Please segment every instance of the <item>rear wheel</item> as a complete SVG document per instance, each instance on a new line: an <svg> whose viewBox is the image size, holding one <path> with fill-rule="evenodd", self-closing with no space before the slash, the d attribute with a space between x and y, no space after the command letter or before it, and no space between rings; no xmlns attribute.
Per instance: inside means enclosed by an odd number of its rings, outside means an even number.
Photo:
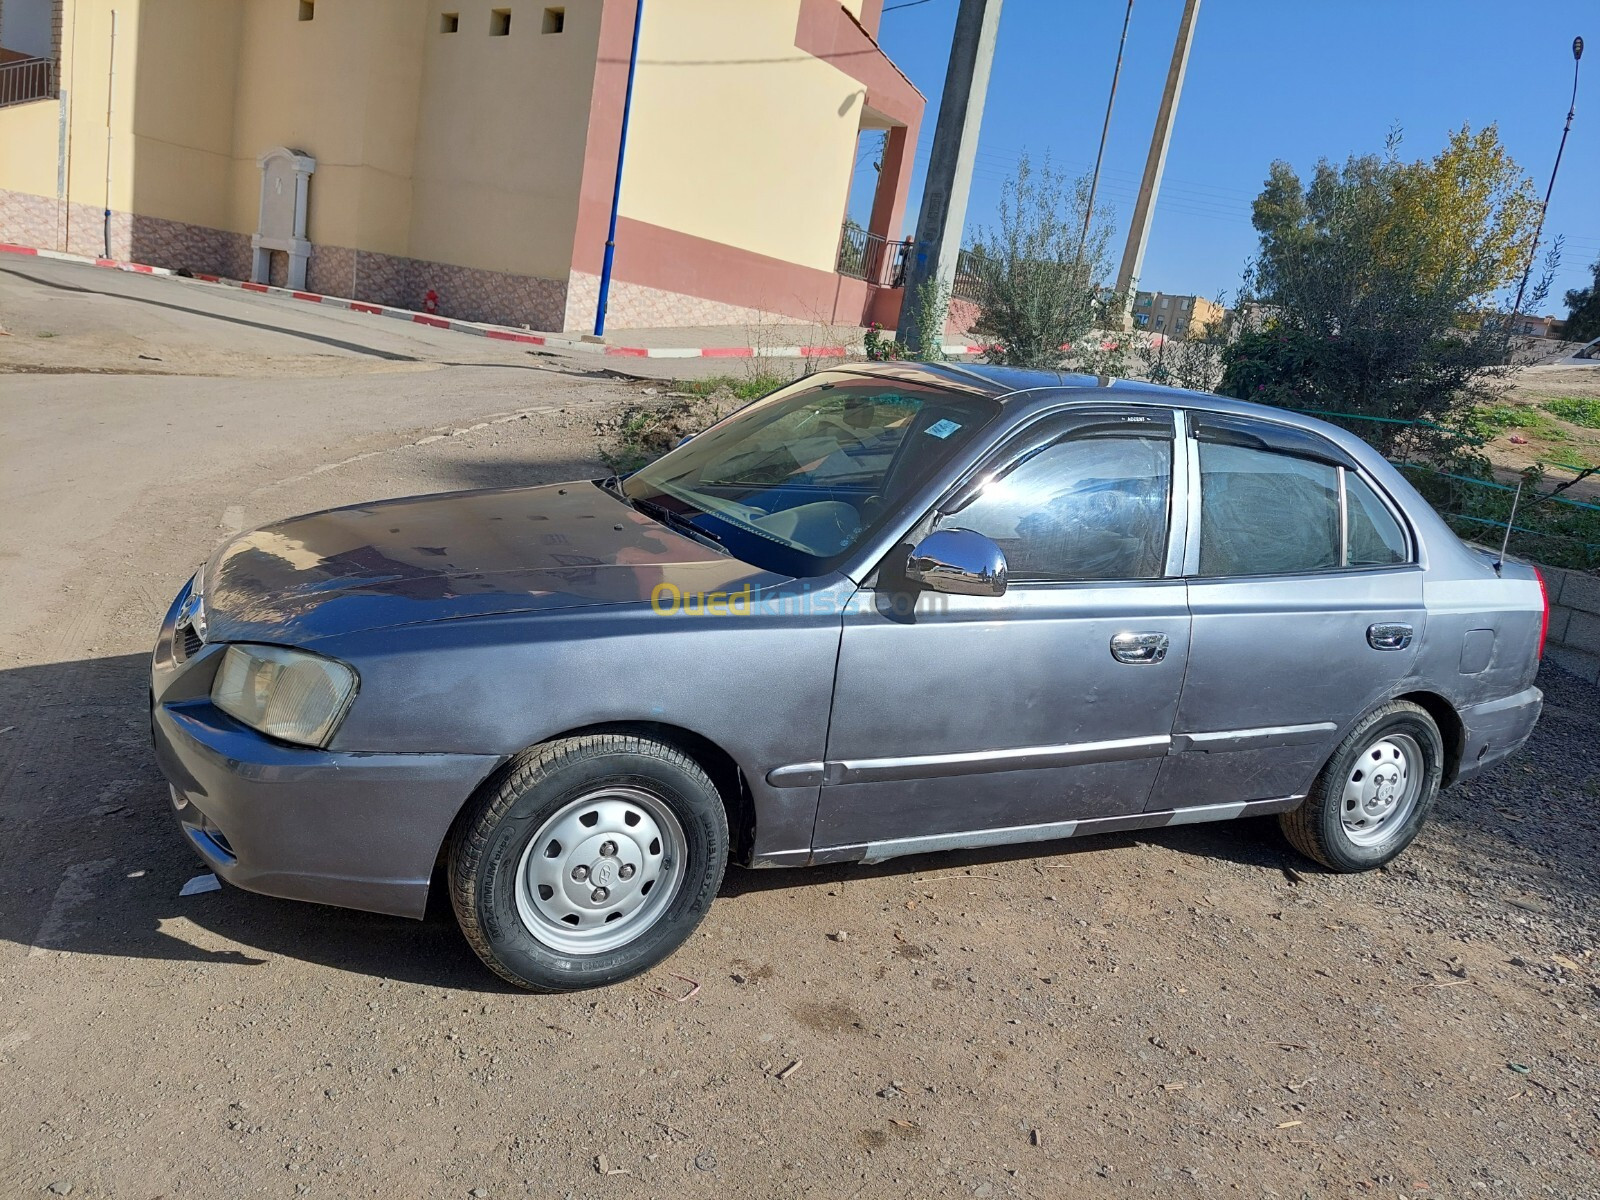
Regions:
<svg viewBox="0 0 1600 1200"><path fill-rule="evenodd" d="M448 861L452 903L467 941L490 968L517 986L553 993L617 983L660 963L686 939L706 913L727 865L728 837L726 814L718 790L697 763L673 746L631 735L601 734L551 742L520 757L486 784L459 821Z"/></svg>
<svg viewBox="0 0 1600 1200"><path fill-rule="evenodd" d="M1430 714L1409 701L1393 701L1368 714L1343 740L1300 807L1280 815L1280 825L1289 842L1308 857L1335 871L1352 872L1377 868L1399 855L1418 834L1438 794L1443 774L1444 750L1442 737Z"/></svg>

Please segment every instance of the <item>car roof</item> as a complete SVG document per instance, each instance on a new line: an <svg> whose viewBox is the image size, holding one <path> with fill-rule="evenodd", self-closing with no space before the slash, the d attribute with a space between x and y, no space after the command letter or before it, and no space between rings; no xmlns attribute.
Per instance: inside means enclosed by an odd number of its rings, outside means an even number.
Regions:
<svg viewBox="0 0 1600 1200"><path fill-rule="evenodd" d="M878 379L888 378L967 391L999 402L1007 412L1019 417L1073 403L1139 403L1203 411L1264 420L1305 430L1332 442L1365 467L1388 475L1393 469L1374 448L1353 433L1325 421L1292 410L1224 397L1216 394L1115 377L968 363L896 363L851 364L834 371Z"/></svg>
<svg viewBox="0 0 1600 1200"><path fill-rule="evenodd" d="M1333 426L1293 411L1145 381L1068 372L955 362L927 363L900 362L889 364L852 364L836 370L845 373L946 386L980 394L1008 406L1033 407L1046 398L1052 406L1065 402L1139 402L1265 418L1326 433Z"/></svg>

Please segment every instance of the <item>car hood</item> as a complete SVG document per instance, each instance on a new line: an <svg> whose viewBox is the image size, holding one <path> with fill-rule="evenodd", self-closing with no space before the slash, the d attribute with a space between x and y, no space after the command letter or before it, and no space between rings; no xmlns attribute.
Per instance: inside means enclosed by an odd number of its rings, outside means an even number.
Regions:
<svg viewBox="0 0 1600 1200"><path fill-rule="evenodd" d="M758 589L784 580L682 535L644 516L589 481L574 484L463 492L399 499L330 510L265 526L224 544L205 569L204 600L209 641L297 642L366 630L492 614L647 602L664 582L689 593Z"/></svg>

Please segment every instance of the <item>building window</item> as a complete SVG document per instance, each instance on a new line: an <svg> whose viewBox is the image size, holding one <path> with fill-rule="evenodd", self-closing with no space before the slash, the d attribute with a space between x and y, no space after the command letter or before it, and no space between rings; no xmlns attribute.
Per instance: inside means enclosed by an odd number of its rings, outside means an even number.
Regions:
<svg viewBox="0 0 1600 1200"><path fill-rule="evenodd" d="M314 0L299 0L298 9L298 20L302 22L310 21L314 19L315 6Z"/></svg>
<svg viewBox="0 0 1600 1200"><path fill-rule="evenodd" d="M565 8L546 8L543 13L542 34L561 34L564 30Z"/></svg>
<svg viewBox="0 0 1600 1200"><path fill-rule="evenodd" d="M1170 301L1168 297L1163 297L1160 303L1160 307L1164 309L1168 308Z"/></svg>
<svg viewBox="0 0 1600 1200"><path fill-rule="evenodd" d="M441 15L440 32L446 34L453 34L459 32L460 22L459 13L448 12Z"/></svg>
<svg viewBox="0 0 1600 1200"><path fill-rule="evenodd" d="M509 35L511 26L511 11L507 9L496 9L491 12L491 25L490 32L491 36L501 37Z"/></svg>

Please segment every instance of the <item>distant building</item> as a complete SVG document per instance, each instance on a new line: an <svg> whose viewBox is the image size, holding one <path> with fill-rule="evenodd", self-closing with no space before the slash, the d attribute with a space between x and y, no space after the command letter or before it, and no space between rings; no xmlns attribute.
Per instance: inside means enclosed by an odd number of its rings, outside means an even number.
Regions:
<svg viewBox="0 0 1600 1200"><path fill-rule="evenodd" d="M1541 316L1530 314L1518 313L1512 318L1511 329L1512 335L1529 337L1550 338L1559 337L1564 330L1565 322L1554 315Z"/></svg>
<svg viewBox="0 0 1600 1200"><path fill-rule="evenodd" d="M610 215L635 0L76 0L0 0L0 241L101 255L110 208L110 256L419 309L430 291L441 314L559 330L592 324ZM854 325L890 306L912 161L925 100L875 44L882 0L673 0L645 6L624 176L608 324L616 327L790 320ZM871 214L841 245L841 226L862 136L885 139ZM117 10L115 87L110 89L113 10Z"/></svg>
<svg viewBox="0 0 1600 1200"><path fill-rule="evenodd" d="M1195 295L1176 295L1160 292L1138 291L1135 296L1132 308L1134 327L1148 332L1176 338L1199 337L1208 327L1222 319L1225 310L1219 304Z"/></svg>

